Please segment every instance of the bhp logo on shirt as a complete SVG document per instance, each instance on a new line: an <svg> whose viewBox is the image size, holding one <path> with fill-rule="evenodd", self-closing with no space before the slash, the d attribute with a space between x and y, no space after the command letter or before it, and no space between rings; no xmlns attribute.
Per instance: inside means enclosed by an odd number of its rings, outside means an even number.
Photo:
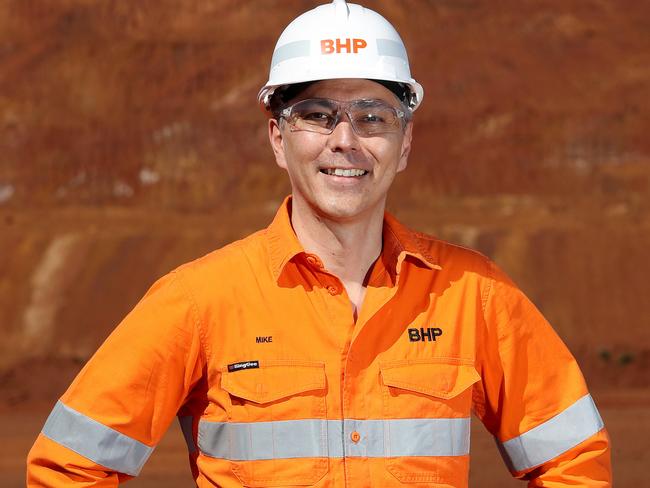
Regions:
<svg viewBox="0 0 650 488"><path fill-rule="evenodd" d="M436 341L436 338L442 335L443 332L441 328L408 328L408 333L410 342L429 341Z"/></svg>
<svg viewBox="0 0 650 488"><path fill-rule="evenodd" d="M348 38L344 39L327 39L321 40L321 54L331 54L335 53L339 54L343 52L357 54L359 50L367 47L367 43L364 39L356 38Z"/></svg>

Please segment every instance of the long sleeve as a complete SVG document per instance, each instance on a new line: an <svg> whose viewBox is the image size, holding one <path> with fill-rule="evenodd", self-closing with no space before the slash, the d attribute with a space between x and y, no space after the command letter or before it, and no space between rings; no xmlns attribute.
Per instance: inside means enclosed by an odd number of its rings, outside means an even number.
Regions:
<svg viewBox="0 0 650 488"><path fill-rule="evenodd" d="M580 369L568 349L536 308L514 284L490 262L489 282L484 295L485 327L478 365L483 381L475 388L474 397L475 411L487 428L496 438L500 451L513 476L527 480L530 487L611 487L611 470L609 438L593 399L589 393Z"/></svg>
<svg viewBox="0 0 650 488"><path fill-rule="evenodd" d="M182 405L195 384L200 380L204 363L197 307L178 273L172 273L157 282L108 338L84 367L53 409L28 456L27 465L27 485L31 487L111 486L137 475Z"/></svg>

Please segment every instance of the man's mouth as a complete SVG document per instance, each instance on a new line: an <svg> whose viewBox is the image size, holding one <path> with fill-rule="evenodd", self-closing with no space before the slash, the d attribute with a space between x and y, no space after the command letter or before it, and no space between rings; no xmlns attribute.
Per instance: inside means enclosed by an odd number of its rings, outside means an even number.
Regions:
<svg viewBox="0 0 650 488"><path fill-rule="evenodd" d="M327 175L343 177L359 177L368 174L368 171L361 169L354 169L332 168L324 168L319 170L320 172Z"/></svg>

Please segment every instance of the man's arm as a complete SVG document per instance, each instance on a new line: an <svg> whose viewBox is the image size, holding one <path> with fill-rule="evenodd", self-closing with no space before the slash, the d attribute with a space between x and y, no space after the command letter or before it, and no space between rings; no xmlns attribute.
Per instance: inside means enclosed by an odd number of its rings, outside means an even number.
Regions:
<svg viewBox="0 0 650 488"><path fill-rule="evenodd" d="M609 438L594 402L588 391L581 372L574 358L538 310L503 273L490 262L489 283L484 296L485 326L477 365L483 381L474 388L474 399L476 414L495 437L500 450L513 476L529 481L529 487L607 487L611 486L611 470Z"/></svg>
<svg viewBox="0 0 650 488"><path fill-rule="evenodd" d="M137 475L196 382L200 379L204 360L200 341L198 312L189 293L175 272L158 281L97 351L55 406L28 456L27 465L27 485L52 487L75 486L116 486L120 482Z"/></svg>

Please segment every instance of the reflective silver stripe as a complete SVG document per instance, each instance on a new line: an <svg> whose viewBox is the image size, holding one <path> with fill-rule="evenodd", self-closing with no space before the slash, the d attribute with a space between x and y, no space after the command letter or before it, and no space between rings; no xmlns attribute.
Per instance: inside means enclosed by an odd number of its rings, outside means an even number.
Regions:
<svg viewBox="0 0 650 488"><path fill-rule="evenodd" d="M344 455L344 438L346 430L344 422L340 420L333 420L327 421L325 420L327 426L328 444L328 457L335 458L342 458Z"/></svg>
<svg viewBox="0 0 650 488"><path fill-rule="evenodd" d="M312 457L327 457L327 425L325 420L303 420L268 422L242 423L229 423L200 421L198 441L200 452L212 457L234 460L259 460Z"/></svg>
<svg viewBox="0 0 650 488"><path fill-rule="evenodd" d="M409 419L405 420L399 419L386 421L387 431L385 435L386 444L389 448L388 456L461 456L469 453L470 439L470 418L453 418L451 419Z"/></svg>
<svg viewBox="0 0 650 488"><path fill-rule="evenodd" d="M238 423L199 421L199 450L210 457L243 461L313 457L385 457L408 456L458 456L469 454L470 418L452 419L400 419L378 420L321 420L313 419L289 421ZM360 433L360 439L356 443L351 440L353 431Z"/></svg>
<svg viewBox="0 0 650 488"><path fill-rule="evenodd" d="M407 59L407 54L405 48L401 43L388 39L377 39L377 45L378 55L383 56L391 56L400 58Z"/></svg>
<svg viewBox="0 0 650 488"><path fill-rule="evenodd" d="M288 43L277 48L274 52L272 57L271 66L273 67L282 62L290 59L309 56L310 52L310 40L301 40ZM389 56L407 59L407 53L404 46L399 42L389 39L377 39L377 51L379 56Z"/></svg>
<svg viewBox="0 0 650 488"><path fill-rule="evenodd" d="M543 423L517 437L502 443L500 449L505 461L513 471L523 471L542 464L569 450L600 431L605 426L591 396L587 394L562 412Z"/></svg>
<svg viewBox="0 0 650 488"><path fill-rule="evenodd" d="M310 52L310 40L303 40L301 41L296 41L288 43L280 47L275 50L272 57L271 66L273 67L282 62L292 58L309 56Z"/></svg>
<svg viewBox="0 0 650 488"><path fill-rule="evenodd" d="M137 476L145 463L153 451L153 448L100 423L78 412L59 401L52 410L42 430L42 434L57 443L69 449L94 462L112 470L130 475Z"/></svg>
<svg viewBox="0 0 650 488"><path fill-rule="evenodd" d="M179 416L178 418L181 429L187 445L189 453L192 454L197 451L197 447L195 441L193 437L193 429L192 431L193 423L193 416Z"/></svg>

